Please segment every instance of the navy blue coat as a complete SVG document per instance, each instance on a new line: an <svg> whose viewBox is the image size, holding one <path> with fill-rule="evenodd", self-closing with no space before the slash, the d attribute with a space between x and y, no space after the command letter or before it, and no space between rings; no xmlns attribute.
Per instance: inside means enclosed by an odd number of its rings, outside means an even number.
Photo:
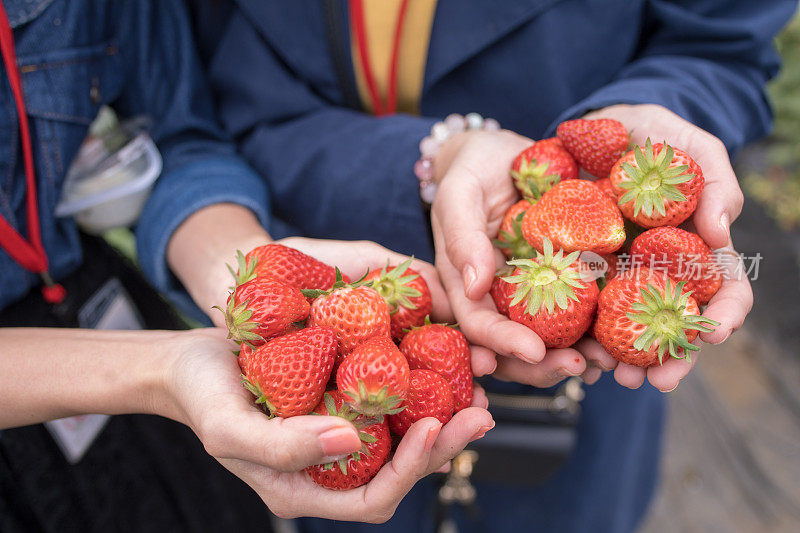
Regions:
<svg viewBox="0 0 800 533"><path fill-rule="evenodd" d="M559 122L614 103L654 103L663 105L722 139L732 155L745 143L767 133L772 119L763 86L779 69L772 39L797 7L796 0L502 0L438 0L421 101L422 117L402 115L379 119L345 107L329 54L322 10L318 1L270 2L239 0L212 59L211 72L223 123L239 142L240 150L270 185L274 214L290 225L289 231L316 237L374 240L399 251L429 259L433 256L412 167L419 155L418 144L434 122L450 113L476 112L497 119L502 126L534 138L550 136ZM555 478L540 488L525 491L499 487L479 487L480 518L469 523L460 516L462 530L474 530L632 531L642 517L655 485L664 400L649 385L636 392L621 389L608 375L588 390L576 454ZM429 530L432 489L424 483L409 496L387 528L401 530ZM332 525L305 520L305 528L328 530ZM287 231L282 222L271 228L275 234Z"/></svg>

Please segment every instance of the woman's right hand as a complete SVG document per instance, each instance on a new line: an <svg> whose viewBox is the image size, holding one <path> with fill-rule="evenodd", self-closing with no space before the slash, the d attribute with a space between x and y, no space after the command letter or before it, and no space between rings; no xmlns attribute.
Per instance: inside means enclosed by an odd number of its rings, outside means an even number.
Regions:
<svg viewBox="0 0 800 533"><path fill-rule="evenodd" d="M576 349L546 349L544 343L532 330L499 314L488 292L497 268L505 264L505 257L492 245L506 210L520 198L508 174L511 163L518 153L531 144L531 140L506 130L498 131L471 131L459 134L448 140L437 155L435 165L439 187L432 209L431 217L436 253L436 266L447 293L452 311L460 327L471 343L485 347L498 355L494 372L495 378L548 388L571 376L578 376L586 370L586 360Z"/></svg>
<svg viewBox="0 0 800 533"><path fill-rule="evenodd" d="M287 518L306 516L348 521L383 522L391 517L400 501L419 479L443 467L473 439L493 425L491 416L484 408L470 407L456 414L450 422L442 426L437 419L427 418L415 423L400 443L393 457L367 485L347 491L334 491L316 485L303 470L307 466L329 461L332 457L357 451L361 445L356 429L343 418L315 415L270 419L255 406L252 395L242 387L240 369L232 352L236 347L219 327L178 333L174 336L171 362L167 368L164 388L168 394L160 396L154 411L184 423L193 429L210 455L253 488L276 515ZM478 387L473 405L485 405L485 398Z"/></svg>

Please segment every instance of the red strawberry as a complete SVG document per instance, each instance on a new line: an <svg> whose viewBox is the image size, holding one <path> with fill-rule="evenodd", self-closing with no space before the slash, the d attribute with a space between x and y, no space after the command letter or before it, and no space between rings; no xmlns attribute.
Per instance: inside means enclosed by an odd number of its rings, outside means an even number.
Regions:
<svg viewBox="0 0 800 533"><path fill-rule="evenodd" d="M274 243L270 243L256 248L247 253L243 260L239 259L239 271L233 275L237 278L237 283L242 283L256 276L277 279L300 289L328 289L335 283L335 268L328 265L295 249Z"/></svg>
<svg viewBox="0 0 800 533"><path fill-rule="evenodd" d="M623 124L613 119L600 119L596 120L579 119L562 122L557 129L557 136L562 141L564 146L580 165L590 173L600 178L606 177L617 160L628 150L629 142L629 135Z"/></svg>
<svg viewBox="0 0 800 533"><path fill-rule="evenodd" d="M224 314L229 337L239 342L245 342L256 346L288 331L293 324L306 319L309 313L310 306L300 290L277 280L258 277L235 287L229 296Z"/></svg>
<svg viewBox="0 0 800 533"><path fill-rule="evenodd" d="M400 345L400 349L405 356L412 370L419 369L431 370L440 374L450 383L454 394L456 412L470 406L472 402L473 388L470 352L466 338L460 331L442 324L432 324L426 319L426 324L418 328L412 329L404 338Z"/></svg>
<svg viewBox="0 0 800 533"><path fill-rule="evenodd" d="M619 210L615 204L591 182L586 180L569 180L558 184L545 194L537 204L526 212L522 222L523 236L533 248L542 251L543 241L545 237L551 240L554 248L563 248L565 252L582 251L592 251L599 254L610 253L621 247L625 240L624 222Z"/></svg>
<svg viewBox="0 0 800 533"><path fill-rule="evenodd" d="M718 322L700 316L698 305L684 288L685 282L675 283L666 275L644 267L637 267L610 280L600 294L597 315L593 328L593 335L610 355L621 362L641 367L648 367L662 363L665 354L678 358L689 358L689 352L700 349L691 343L700 332L711 332Z"/></svg>
<svg viewBox="0 0 800 533"><path fill-rule="evenodd" d="M412 259L409 259L398 266L387 267L379 271L373 271L364 278L384 299L390 308L390 326L392 338L399 342L405 334L404 330L422 324L425 317L432 311L432 300L430 291L426 282L420 274L410 267Z"/></svg>
<svg viewBox="0 0 800 533"><path fill-rule="evenodd" d="M358 428L363 445L361 450L331 463L310 466L305 469L314 482L324 487L335 490L347 490L361 486L370 481L387 461L391 450L391 437L387 421L378 422L356 414L345 403L345 398L337 391L330 391L325 394L324 400L314 410L316 414L342 417L352 422Z"/></svg>
<svg viewBox="0 0 800 533"><path fill-rule="evenodd" d="M583 266L578 258L579 252L573 252L565 257L563 250L559 250L554 256L552 244L549 240L544 239L544 253L537 253L533 259L509 261L509 264L517 267L512 276L503 279L515 287L514 296L509 307L509 318L526 326L535 332L542 340L548 348L564 348L570 346L579 340L591 325L598 299L598 288L594 280L588 281L583 279L581 270Z"/></svg>
<svg viewBox="0 0 800 533"><path fill-rule="evenodd" d="M615 277L620 274L619 269L622 267L619 264L619 256L615 253L610 254L606 254L601 257L607 262L608 267L605 273L605 282L609 281Z"/></svg>
<svg viewBox="0 0 800 533"><path fill-rule="evenodd" d="M647 230L634 239L631 248L631 259L652 269L665 271L673 280L686 282L686 289L693 291L692 296L700 306L706 304L720 288L722 280L717 267L716 259L710 248L700 236L673 226L665 226Z"/></svg>
<svg viewBox="0 0 800 533"><path fill-rule="evenodd" d="M434 417L444 424L450 420L453 414L455 402L451 387L444 377L433 371L422 369L411 370L410 386L408 394L403 406L405 407L403 411L389 417L389 425L392 432L397 435L404 436L412 424L426 417Z"/></svg>
<svg viewBox="0 0 800 533"><path fill-rule="evenodd" d="M593 183L602 191L607 195L615 202L618 200L614 192L609 178L602 178L594 181Z"/></svg>
<svg viewBox="0 0 800 533"><path fill-rule="evenodd" d="M514 286L505 281L503 277L510 275L515 268L506 266L498 271L495 275L489 292L494 302L498 312L504 316L508 316L509 306L514 294Z"/></svg>
<svg viewBox="0 0 800 533"><path fill-rule="evenodd" d="M646 228L669 225L675 226L689 218L696 208L704 186L704 178L700 166L685 152L662 143L652 144L648 137L643 150L637 145L614 165L609 177L623 215L630 220Z"/></svg>
<svg viewBox="0 0 800 533"><path fill-rule="evenodd" d="M356 411L367 416L381 416L385 414L394 414L403 409L398 407L408 393L410 368L404 356L388 336L377 336L366 340L345 357L338 369L336 376L338 390L343 393Z"/></svg>
<svg viewBox="0 0 800 533"><path fill-rule="evenodd" d="M525 239L523 235L521 226L525 213L532 205L528 200L523 199L511 206L505 215L497 238L494 242L507 257L511 257L522 258L531 257L534 251Z"/></svg>
<svg viewBox="0 0 800 533"><path fill-rule="evenodd" d="M355 284L346 286L340 278L330 291L303 290L303 295L317 299L312 304L308 322L310 326L318 325L331 327L337 333L339 345L339 355L337 363L363 341L374 336L390 336L390 308L378 292L371 287Z"/></svg>
<svg viewBox="0 0 800 533"><path fill-rule="evenodd" d="M312 327L276 338L257 348L253 348L243 343L239 355L239 364L242 371L244 386L257 397L256 402L263 405L271 416L288 417L309 414L320 401L331 373L336 356L336 334L330 328Z"/></svg>
<svg viewBox="0 0 800 533"><path fill-rule="evenodd" d="M553 140L545 140L536 142L524 150L513 160L510 173L524 198L537 199L547 190L560 180L573 179L578 177L578 165L569 152Z"/></svg>

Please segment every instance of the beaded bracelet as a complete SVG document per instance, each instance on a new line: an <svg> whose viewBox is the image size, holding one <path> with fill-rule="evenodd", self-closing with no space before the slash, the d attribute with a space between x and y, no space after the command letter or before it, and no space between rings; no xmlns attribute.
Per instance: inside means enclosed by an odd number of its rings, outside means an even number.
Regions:
<svg viewBox="0 0 800 533"><path fill-rule="evenodd" d="M423 202L428 205L432 203L436 194L437 186L434 180L434 170L433 163L436 155L446 140L455 135L466 130L481 130L492 131L500 129L500 125L495 119L489 118L485 119L477 113L470 113L465 116L458 114L451 114L443 121L436 122L432 127L430 134L422 139L419 145L420 153L420 159L414 164L414 173L419 180L420 196Z"/></svg>

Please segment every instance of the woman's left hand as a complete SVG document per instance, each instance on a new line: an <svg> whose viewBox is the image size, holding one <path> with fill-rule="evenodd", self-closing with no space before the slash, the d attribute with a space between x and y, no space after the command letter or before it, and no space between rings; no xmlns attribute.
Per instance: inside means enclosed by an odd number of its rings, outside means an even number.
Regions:
<svg viewBox="0 0 800 533"><path fill-rule="evenodd" d="M724 144L717 138L661 106L648 104L644 105L616 105L590 113L585 119L612 118L621 121L631 133L631 142L642 146L649 136L653 142L664 141L689 153L702 168L705 181L702 197L692 218L693 227L712 249L727 252L722 256L735 259L720 265L725 270L722 286L703 312L703 316L720 322L713 332L700 334L700 340L713 344L720 344L742 325L753 304L752 288L735 254L730 235L730 225L740 214L743 203L743 196ZM588 384L596 382L603 371L613 371L617 383L630 388L638 388L647 380L655 387L663 392L673 391L698 361L698 353L693 353L690 360L669 358L661 365L645 369L617 362L593 339L586 337L576 346L586 359L588 365L583 377Z"/></svg>

